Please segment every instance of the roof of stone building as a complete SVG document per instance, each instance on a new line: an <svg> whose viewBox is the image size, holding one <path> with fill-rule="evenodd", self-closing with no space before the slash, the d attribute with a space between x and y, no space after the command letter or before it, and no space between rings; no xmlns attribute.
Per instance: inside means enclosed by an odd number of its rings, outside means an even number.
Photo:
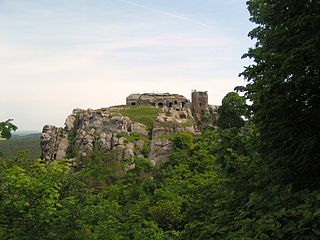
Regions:
<svg viewBox="0 0 320 240"><path fill-rule="evenodd" d="M141 94L139 94L133 93L135 94L131 94L126 98L129 99L138 99Z"/></svg>
<svg viewBox="0 0 320 240"><path fill-rule="evenodd" d="M142 93L144 94L132 93L134 94L130 94L127 98L128 99L138 99L142 97L142 98L155 97L177 97L186 98L182 95L177 94L163 93Z"/></svg>

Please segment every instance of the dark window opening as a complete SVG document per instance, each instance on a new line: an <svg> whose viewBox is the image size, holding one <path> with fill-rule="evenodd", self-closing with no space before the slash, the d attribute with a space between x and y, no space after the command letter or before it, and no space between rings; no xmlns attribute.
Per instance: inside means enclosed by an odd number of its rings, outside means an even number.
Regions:
<svg viewBox="0 0 320 240"><path fill-rule="evenodd" d="M131 105L134 106L137 104L134 102L132 102Z"/></svg>
<svg viewBox="0 0 320 240"><path fill-rule="evenodd" d="M180 115L181 120L182 119L186 119L187 118L186 114L182 113Z"/></svg>
<svg viewBox="0 0 320 240"><path fill-rule="evenodd" d="M172 107L173 105L173 103L171 102L169 102L169 107Z"/></svg>
<svg viewBox="0 0 320 240"><path fill-rule="evenodd" d="M159 104L158 102L158 107L161 108L163 108L164 104L160 102Z"/></svg>
<svg viewBox="0 0 320 240"><path fill-rule="evenodd" d="M199 103L200 107L202 106L202 103Z"/></svg>
<svg viewBox="0 0 320 240"><path fill-rule="evenodd" d="M176 111L180 111L180 109L178 108L176 108Z"/></svg>
<svg viewBox="0 0 320 240"><path fill-rule="evenodd" d="M186 105L185 104L184 102L181 102L181 106L182 108Z"/></svg>
<svg viewBox="0 0 320 240"><path fill-rule="evenodd" d="M178 103L176 99L174 102L174 104L177 104Z"/></svg>

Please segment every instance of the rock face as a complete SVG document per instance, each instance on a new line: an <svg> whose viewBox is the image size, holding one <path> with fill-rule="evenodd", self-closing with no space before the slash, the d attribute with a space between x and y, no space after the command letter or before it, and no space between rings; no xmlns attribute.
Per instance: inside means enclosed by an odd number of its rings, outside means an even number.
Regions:
<svg viewBox="0 0 320 240"><path fill-rule="evenodd" d="M159 114L154 123L152 133L150 153L149 152L148 158L155 161L156 165L160 165L166 161L167 161L169 156L173 149L173 144L170 140L170 135L181 132L185 131L193 133L197 130L196 123L192 115L191 109L186 107L184 111L178 111L173 108L164 108L160 114Z"/></svg>
<svg viewBox="0 0 320 240"><path fill-rule="evenodd" d="M41 138L42 159L46 161L68 159L72 159L75 163L86 157L93 151L98 151L108 153L112 153L115 159L120 162L136 157L149 159L153 165L159 165L165 162L173 149L173 145L167 136L183 131L195 132L197 128L191 112L190 108L185 108L178 110L172 107L165 107L161 108L153 124L153 128L148 132L147 128L143 123L133 121L118 110L126 107L122 106L95 110L88 109L88 110L75 109L70 116L67 117L64 128L59 128L48 125L44 126ZM135 166L128 164L125 168L130 169Z"/></svg>
<svg viewBox="0 0 320 240"><path fill-rule="evenodd" d="M67 135L63 130L62 128L58 128L54 126L49 125L45 125L42 132L41 137L41 141L40 146L41 144L42 153L41 158L47 161L48 161L56 159L63 159L68 146L68 142Z"/></svg>

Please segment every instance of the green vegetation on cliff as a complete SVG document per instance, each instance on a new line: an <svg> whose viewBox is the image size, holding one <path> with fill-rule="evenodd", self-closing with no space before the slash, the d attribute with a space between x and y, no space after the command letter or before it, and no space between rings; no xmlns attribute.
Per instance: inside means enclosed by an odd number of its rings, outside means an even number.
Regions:
<svg viewBox="0 0 320 240"><path fill-rule="evenodd" d="M118 112L124 115L129 117L132 120L136 122L142 123L142 124L146 125L147 129L150 130L151 130L153 126L153 122L154 122L160 110L160 109L154 107L146 106L126 106L126 107L119 109Z"/></svg>

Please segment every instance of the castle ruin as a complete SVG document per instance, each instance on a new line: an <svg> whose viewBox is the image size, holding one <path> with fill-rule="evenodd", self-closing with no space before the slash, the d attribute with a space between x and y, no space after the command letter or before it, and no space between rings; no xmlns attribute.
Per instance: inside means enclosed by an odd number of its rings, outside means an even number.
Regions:
<svg viewBox="0 0 320 240"><path fill-rule="evenodd" d="M123 105L94 110L90 109L86 110L76 109L67 117L64 129L46 125L43 129L41 140L42 158L46 161L51 161L57 159L61 160L65 158L72 159L72 161L80 160L88 156L89 153L96 149L103 152L112 152L118 161L129 159L135 156L149 159L156 164L162 164L162 162L167 161L173 149L173 142L168 138L163 138L164 135L170 135L184 131L194 133L198 132L210 125L214 126L216 119L215 106L208 105L208 97L207 92L201 92L193 90L191 95L192 102L180 94L158 93L130 94L126 99L126 106L152 106L163 110L158 112L156 118L153 120L151 129L147 127L145 122L136 122L129 118L126 114L122 114ZM132 133L136 133L145 138L150 138L150 144L142 139L129 141L127 137ZM143 151L145 144L149 144L150 152Z"/></svg>
<svg viewBox="0 0 320 240"><path fill-rule="evenodd" d="M176 109L178 111L183 111L186 107L190 108L195 116L200 120L200 116L205 114L209 112L208 96L207 91L199 91L193 90L191 96L191 103L187 98L183 96L178 94L162 93L155 93L133 94L129 95L126 99L126 106L135 106L150 105L159 108L167 107Z"/></svg>
<svg viewBox="0 0 320 240"><path fill-rule="evenodd" d="M176 109L177 111L181 111L186 107L190 107L190 103L188 99L183 96L178 94L162 93L146 93L142 94L133 94L129 95L126 99L126 105L129 106L135 106L150 105L159 108L167 107Z"/></svg>

